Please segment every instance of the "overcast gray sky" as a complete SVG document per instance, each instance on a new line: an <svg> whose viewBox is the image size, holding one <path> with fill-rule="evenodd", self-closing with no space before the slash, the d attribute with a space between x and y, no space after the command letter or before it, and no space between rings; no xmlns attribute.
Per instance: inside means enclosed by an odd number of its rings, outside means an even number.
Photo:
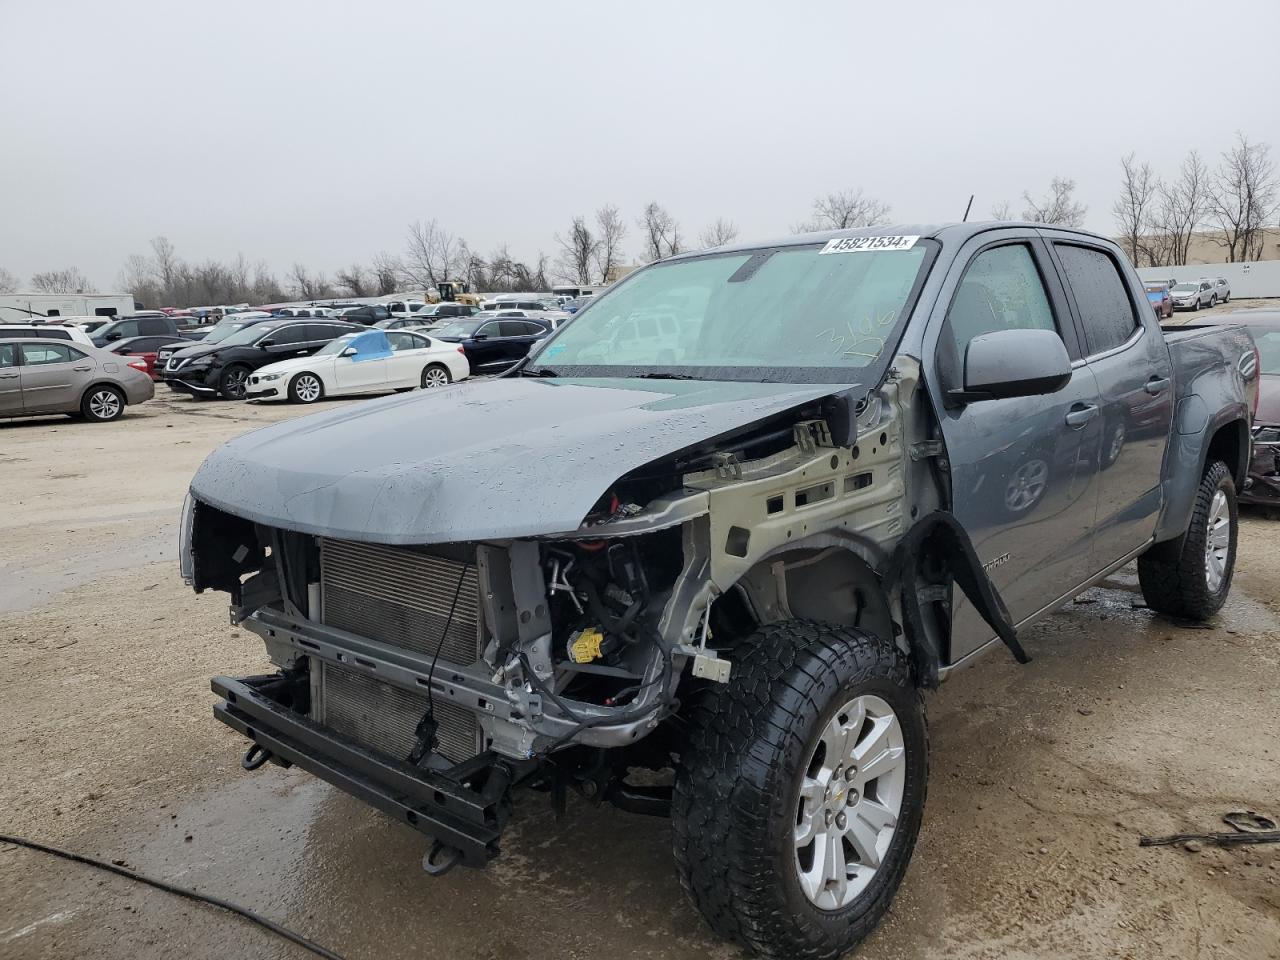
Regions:
<svg viewBox="0 0 1280 960"><path fill-rule="evenodd" d="M635 219L651 198L669 208L690 238L719 215L734 220L745 239L786 234L820 192L856 187L891 204L895 221L959 219L972 191L978 217L1005 198L1019 211L1021 191L1043 192L1054 174L1075 178L1092 228L1109 232L1121 155L1132 149L1168 174L1192 145L1213 162L1238 129L1280 150L1275 54L1280 2L953 2L556 2L333 2L122 0L113 3L1 0L0 265L26 280L33 271L79 265L102 290L111 290L123 258L163 233L186 259L249 257L282 273L296 260L327 271L382 250L401 251L408 222L433 217L484 253L504 239L523 258L547 251L573 215L616 203L632 226L626 253L640 249Z"/></svg>

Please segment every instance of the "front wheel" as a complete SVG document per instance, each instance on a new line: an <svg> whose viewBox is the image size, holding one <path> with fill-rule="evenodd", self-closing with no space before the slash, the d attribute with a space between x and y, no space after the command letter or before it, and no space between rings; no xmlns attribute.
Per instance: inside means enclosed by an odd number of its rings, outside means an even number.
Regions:
<svg viewBox="0 0 1280 960"><path fill-rule="evenodd" d="M426 389L438 388L448 385L453 381L447 368L440 364L431 364L422 370L421 381L421 388Z"/></svg>
<svg viewBox="0 0 1280 960"><path fill-rule="evenodd" d="M1200 308L1200 301L1198 297L1197 300L1193 302L1192 308L1191 308L1193 312L1197 312Z"/></svg>
<svg viewBox="0 0 1280 960"><path fill-rule="evenodd" d="M315 403L323 397L323 386L319 378L314 373L304 372L295 376L289 384L288 397L291 402L306 404Z"/></svg>
<svg viewBox="0 0 1280 960"><path fill-rule="evenodd" d="M227 368L223 373L219 381L219 393L225 400L244 400L246 393L250 372L247 367L237 365Z"/></svg>
<svg viewBox="0 0 1280 960"><path fill-rule="evenodd" d="M923 709L906 656L890 641L856 629L808 621L787 621L766 626L737 648L729 683L711 689L689 709L689 733L677 770L673 803L673 846L682 885L713 930L765 956L819 960L838 957L866 937L884 914L903 878L920 827L926 790L927 739Z"/></svg>
<svg viewBox="0 0 1280 960"><path fill-rule="evenodd" d="M1164 614L1197 621L1206 620L1220 609L1228 595L1233 573L1238 531L1238 510L1235 487L1229 470L1222 461L1214 461L1206 467L1198 489L1189 526L1185 534L1178 539L1155 545L1138 559L1139 580L1143 596L1150 608Z"/></svg>
<svg viewBox="0 0 1280 960"><path fill-rule="evenodd" d="M1209 305L1211 308L1216 307L1218 303L1218 299L1215 293L1211 298Z"/></svg>

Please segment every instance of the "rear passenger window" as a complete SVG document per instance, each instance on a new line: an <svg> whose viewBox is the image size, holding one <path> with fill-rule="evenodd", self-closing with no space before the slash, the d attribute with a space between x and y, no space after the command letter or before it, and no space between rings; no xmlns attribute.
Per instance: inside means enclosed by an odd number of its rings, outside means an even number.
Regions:
<svg viewBox="0 0 1280 960"><path fill-rule="evenodd" d="M72 362L73 359L81 359L85 355L60 344L28 344L21 344L23 363L30 366Z"/></svg>
<svg viewBox="0 0 1280 960"><path fill-rule="evenodd" d="M16 366L16 361L17 345L12 343L0 343L0 368Z"/></svg>
<svg viewBox="0 0 1280 960"><path fill-rule="evenodd" d="M1031 329L1058 330L1044 285L1030 249L1025 244L1011 244L988 249L977 255L967 269L948 311L943 347L954 347L953 362L959 367L963 362L969 341L982 334L1014 329Z"/></svg>
<svg viewBox="0 0 1280 960"><path fill-rule="evenodd" d="M1069 244L1057 244L1056 249L1079 310L1086 337L1088 355L1097 354L1121 345L1130 338L1138 327L1138 319L1123 279L1114 260L1103 251Z"/></svg>
<svg viewBox="0 0 1280 960"><path fill-rule="evenodd" d="M168 325L167 321L159 318L144 318L138 321L138 333L144 335L151 335L162 334L168 332Z"/></svg>

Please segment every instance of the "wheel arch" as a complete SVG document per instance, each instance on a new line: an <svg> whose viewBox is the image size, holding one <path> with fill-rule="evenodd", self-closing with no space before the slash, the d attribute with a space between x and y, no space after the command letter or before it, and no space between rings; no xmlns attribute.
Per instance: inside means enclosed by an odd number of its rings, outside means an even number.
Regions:
<svg viewBox="0 0 1280 960"><path fill-rule="evenodd" d="M1233 405L1211 420L1207 415L1207 403L1198 395L1192 394L1180 400L1174 419L1174 429L1165 466L1166 504L1155 534L1156 543L1179 538L1187 530L1201 478L1208 464L1218 458L1225 463L1238 491L1243 490L1247 477L1250 449L1248 412L1242 405Z"/></svg>

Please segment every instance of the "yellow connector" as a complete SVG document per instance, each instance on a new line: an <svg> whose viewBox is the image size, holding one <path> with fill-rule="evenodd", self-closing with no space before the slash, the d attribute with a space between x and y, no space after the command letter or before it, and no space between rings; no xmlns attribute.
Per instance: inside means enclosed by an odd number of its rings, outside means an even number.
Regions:
<svg viewBox="0 0 1280 960"><path fill-rule="evenodd" d="M604 637L601 631L593 626L581 631L569 640L567 651L568 655L573 662L581 664L590 662L600 658L601 654L601 647Z"/></svg>

